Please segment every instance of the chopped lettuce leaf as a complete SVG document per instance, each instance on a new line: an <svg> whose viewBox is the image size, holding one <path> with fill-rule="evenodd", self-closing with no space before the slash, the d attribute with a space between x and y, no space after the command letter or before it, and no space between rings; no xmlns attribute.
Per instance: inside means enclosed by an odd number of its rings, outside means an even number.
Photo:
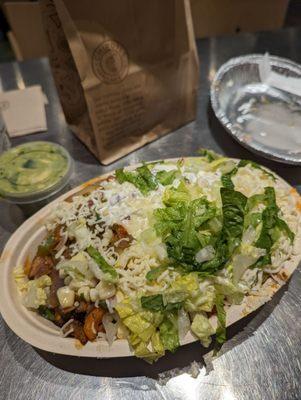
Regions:
<svg viewBox="0 0 301 400"><path fill-rule="evenodd" d="M72 278L72 286L75 288L79 288L83 286L94 287L95 285L94 280L94 276L101 279L103 275L96 265L96 274L92 272L90 267L86 256L84 252L80 252L74 256L69 260L62 260L56 265L56 269L63 272ZM101 275L98 274L101 273Z"/></svg>
<svg viewBox="0 0 301 400"><path fill-rule="evenodd" d="M254 212L254 213L247 214L245 217L244 224L245 227L249 227L250 225L254 227L257 227L262 221L262 214L258 212Z"/></svg>
<svg viewBox="0 0 301 400"><path fill-rule="evenodd" d="M165 291L164 296L164 300L165 304L174 303L180 303L182 304L188 297L189 296L188 291L185 291L172 289L172 287L171 287Z"/></svg>
<svg viewBox="0 0 301 400"><path fill-rule="evenodd" d="M212 150L207 149L203 148L200 148L198 151L198 152L202 158L203 156L210 164L213 161L218 159L222 157L222 156Z"/></svg>
<svg viewBox="0 0 301 400"><path fill-rule="evenodd" d="M230 258L234 251L240 244L244 226L245 206L246 208L247 199L243 194L232 189L221 188L222 209L223 217L222 229L218 232L218 236L214 240L214 245L211 252L212 256L205 260L198 261L201 255L200 250L208 246L211 240L212 235L209 231L199 231L208 221L212 221L216 216L217 211L215 206L203 198L200 198L189 202L181 200L184 192L184 199L187 195L185 185L179 189L180 197L175 196L177 189L168 189L166 200L166 208L155 210L155 227L157 234L161 236L167 247L168 256L179 263L182 268L187 272L192 271L197 271L204 276L212 275L220 269Z"/></svg>
<svg viewBox="0 0 301 400"><path fill-rule="evenodd" d="M262 228L259 237L256 242L255 246L266 250L266 254L261 257L254 265L256 268L265 266L271 263L271 256L270 254L272 247L279 236L277 233L277 229L278 229L287 235L292 243L294 239L294 233L290 229L286 223L278 216L279 212L279 208L276 203L276 198L275 191L273 187L266 187L264 194L264 199L266 206L262 213Z"/></svg>
<svg viewBox="0 0 301 400"><path fill-rule="evenodd" d="M215 250L213 246L212 245L208 245L204 247L196 254L195 258L198 263L203 263L201 262L209 261L213 259L215 255Z"/></svg>
<svg viewBox="0 0 301 400"><path fill-rule="evenodd" d="M223 234L228 242L230 253L238 246L242 236L243 230L245 207L247 202L247 198L240 192L225 188L221 188L222 205L223 215Z"/></svg>
<svg viewBox="0 0 301 400"><path fill-rule="evenodd" d="M117 181L121 184L125 182L129 182L131 183L140 190L142 194L146 195L151 191L157 188L157 183L154 176L150 171L147 165L144 165L131 172L129 171L124 171L124 169L117 169L115 173Z"/></svg>
<svg viewBox="0 0 301 400"><path fill-rule="evenodd" d="M158 239L158 238L154 229L150 228L148 228L141 233L140 237L141 241L142 241L147 244L150 245L157 241Z"/></svg>
<svg viewBox="0 0 301 400"><path fill-rule="evenodd" d="M172 311L181 309L183 306L183 301L178 301L180 302L170 302L166 304L165 309L167 311Z"/></svg>
<svg viewBox="0 0 301 400"><path fill-rule="evenodd" d="M182 307L178 312L178 330L179 340L180 340L184 339L187 333L189 332L190 328L190 320L189 315Z"/></svg>
<svg viewBox="0 0 301 400"><path fill-rule="evenodd" d="M211 312L214 305L215 293L215 289L213 285L209 285L206 291L202 292L196 297L190 297L186 299L184 308L185 307L186 311L191 312L201 312L199 311Z"/></svg>
<svg viewBox="0 0 301 400"><path fill-rule="evenodd" d="M157 172L156 177L157 181L164 186L171 185L176 178L178 174L178 172L177 170L173 170L167 171L162 170Z"/></svg>
<svg viewBox="0 0 301 400"><path fill-rule="evenodd" d="M231 171L222 175L221 179L222 185L226 188L230 189L234 189L234 183L232 182L232 178L236 173L238 169L236 167Z"/></svg>
<svg viewBox="0 0 301 400"><path fill-rule="evenodd" d="M113 283L117 282L118 278L118 274L116 270L110 265L107 262L103 257L93 246L89 246L86 250L87 252L90 256L97 264L104 274L104 280L106 280Z"/></svg>
<svg viewBox="0 0 301 400"><path fill-rule="evenodd" d="M135 356L142 358L146 361L150 363L154 362L165 354L164 348L162 342L161 343L159 332L154 332L154 333L151 338L150 344L146 344L145 342L137 340L137 337L136 339L136 343L135 347L132 342L132 344L134 351ZM134 340L131 341L134 342Z"/></svg>
<svg viewBox="0 0 301 400"><path fill-rule="evenodd" d="M216 340L220 345L224 343L226 340L226 314L224 306L224 295L218 294L217 295L215 300L215 304L217 313L217 317L218 323L216 331Z"/></svg>
<svg viewBox="0 0 301 400"><path fill-rule="evenodd" d="M160 335L159 331L157 331L152 335L151 339L151 343L154 351L158 354L164 355L164 347L162 342L160 339Z"/></svg>
<svg viewBox="0 0 301 400"><path fill-rule="evenodd" d="M156 175L151 172L149 168L150 165L145 164L139 167L134 171L124 171L124 169L117 169L115 174L118 182L120 183L129 182L131 183L141 191L141 193L145 195L149 193L149 192L158 188L158 182L164 186L171 185L178 175L178 170L174 170L166 171L164 170L158 171Z"/></svg>
<svg viewBox="0 0 301 400"><path fill-rule="evenodd" d="M226 296L227 300L232 304L240 304L244 298L244 294L242 290L232 282L229 278L223 277L215 277L214 280L214 286L216 290L216 293Z"/></svg>
<svg viewBox="0 0 301 400"><path fill-rule="evenodd" d="M221 180L222 183L224 187L230 189L234 189L234 184L232 181L233 176L235 176L239 169L248 165L251 165L253 168L261 170L264 174L270 177L275 181L276 179L274 175L266 170L255 162L248 160L240 160L238 164L232 170L227 172L222 175Z"/></svg>
<svg viewBox="0 0 301 400"><path fill-rule="evenodd" d="M141 304L142 308L154 311L160 311L164 309L163 296L160 294L156 294L158 295L142 296L141 299Z"/></svg>
<svg viewBox="0 0 301 400"><path fill-rule="evenodd" d="M26 291L23 297L23 302L26 307L30 308L37 309L41 306L46 305L47 295L45 289L51 285L51 278L47 275L43 275L38 278L33 280L29 280L26 286Z"/></svg>
<svg viewBox="0 0 301 400"><path fill-rule="evenodd" d="M204 273L213 274L222 267L231 256L236 248L239 246L242 237L244 222L244 217L247 198L241 193L232 189L222 187L221 191L223 218L223 226L215 245L215 255L213 259L202 264L200 271Z"/></svg>
<svg viewBox="0 0 301 400"><path fill-rule="evenodd" d="M141 176L146 183L149 191L157 189L158 185L154 175L151 173L147 165L143 165L143 166L137 168L136 170L139 175L140 176Z"/></svg>
<svg viewBox="0 0 301 400"><path fill-rule="evenodd" d="M154 226L156 230L157 234L161 236L167 247L168 256L172 259L177 261L187 269L193 270L195 265L199 265L194 258L204 243L205 246L208 242L202 243L203 235L200 231L202 225L216 216L216 207L203 197L190 201L190 197L189 192L185 184L181 183L178 188L170 188L166 190L163 197L165 208L158 209L154 211L155 222Z"/></svg>
<svg viewBox="0 0 301 400"><path fill-rule="evenodd" d="M174 291L183 293L188 297L194 297L198 295L199 293L199 285L198 278L196 273L190 273L182 276L178 276L172 283L171 286L171 290Z"/></svg>
<svg viewBox="0 0 301 400"><path fill-rule="evenodd" d="M145 319L138 313L133 315L129 316L122 320L122 321L127 328L133 333L137 335L142 341L147 342L148 342L155 330L155 328L150 322Z"/></svg>
<svg viewBox="0 0 301 400"><path fill-rule="evenodd" d="M214 285L204 284L202 286L202 290L201 290L199 281L197 273L191 273L181 276L177 277L168 290L165 292L164 297L169 303L174 302L184 303L184 309L189 312L195 312L202 311L211 312L214 303L215 293Z"/></svg>
<svg viewBox="0 0 301 400"><path fill-rule="evenodd" d="M277 227L283 232L287 235L291 242L292 243L293 243L295 235L294 234L289 227L286 222L278 217L277 222Z"/></svg>
<svg viewBox="0 0 301 400"><path fill-rule="evenodd" d="M178 328L177 319L177 315L171 312L166 314L164 319L159 328L161 342L163 343L164 349L168 350L172 352L176 351L180 344L179 341Z"/></svg>
<svg viewBox="0 0 301 400"><path fill-rule="evenodd" d="M241 244L239 253L234 255L232 259L231 264L233 268L233 279L234 283L238 283L238 282L248 268L256 263L259 258L265 256L266 250L247 244Z"/></svg>
<svg viewBox="0 0 301 400"><path fill-rule="evenodd" d="M249 212L253 210L256 206L263 203L264 205L265 199L265 194L256 194L248 198L247 202L246 211Z"/></svg>
<svg viewBox="0 0 301 400"><path fill-rule="evenodd" d="M196 314L191 325L191 329L194 334L199 338L201 342L204 347L208 347L209 346L211 342L211 337L209 337L215 333L215 331L205 313L199 313L197 314Z"/></svg>
<svg viewBox="0 0 301 400"><path fill-rule="evenodd" d="M183 301L178 301L174 299L178 298L176 296L172 296L172 301L170 302L164 302L163 295L159 294L156 295L144 296L141 297L141 304L142 308L153 311L169 311L176 310L180 309L183 305Z"/></svg>
<svg viewBox="0 0 301 400"><path fill-rule="evenodd" d="M143 358L147 361L151 362L164 355L164 348L159 335L158 328L162 324L164 316L163 313L149 310L144 311L139 308L139 304L127 298L115 306L115 308L122 322L129 332L128 339L130 344L133 348L136 356Z"/></svg>
<svg viewBox="0 0 301 400"><path fill-rule="evenodd" d="M271 235L271 230L275 227L277 222L278 208L275 201L274 196L274 191L269 189L273 189L268 187L265 190L267 206L262 213L262 229L259 237L256 242L256 246L267 250L267 251L271 249L273 243Z"/></svg>
<svg viewBox="0 0 301 400"><path fill-rule="evenodd" d="M25 273L23 266L19 266L19 267L14 268L13 273L14 280L18 289L19 293L23 293L27 291L27 284L29 280L27 275Z"/></svg>
<svg viewBox="0 0 301 400"><path fill-rule="evenodd" d="M270 177L274 181L276 181L276 179L274 175L270 172L268 171L264 168L260 166L260 165L253 161L247 160L240 160L240 162L238 164L238 168L241 168L246 166L247 165L251 165L253 168L261 170L265 175Z"/></svg>
<svg viewBox="0 0 301 400"><path fill-rule="evenodd" d="M157 279L168 267L167 265L161 265L161 266L153 268L146 274L146 279L151 282Z"/></svg>
<svg viewBox="0 0 301 400"><path fill-rule="evenodd" d="M124 300L116 305L115 308L117 311L119 315L122 320L129 316L136 314L129 300Z"/></svg>
<svg viewBox="0 0 301 400"><path fill-rule="evenodd" d="M216 160L210 163L210 170L214 170L212 171L219 169L219 170L222 174L226 174L230 172L235 168L236 164L234 161L226 157L222 157L222 158Z"/></svg>
<svg viewBox="0 0 301 400"><path fill-rule="evenodd" d="M181 205L178 203L185 203L191 200L189 190L182 180L177 188L172 187L168 188L164 191L163 198L163 203L167 206L172 207Z"/></svg>

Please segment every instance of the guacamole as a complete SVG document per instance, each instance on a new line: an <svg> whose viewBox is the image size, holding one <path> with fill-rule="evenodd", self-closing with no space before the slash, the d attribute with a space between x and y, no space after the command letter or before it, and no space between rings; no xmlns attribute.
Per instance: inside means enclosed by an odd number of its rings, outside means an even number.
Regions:
<svg viewBox="0 0 301 400"><path fill-rule="evenodd" d="M60 146L50 142L43 142L40 141L23 144L13 148L4 153L0 157L0 195L5 198L10 196L17 197L30 195L46 191L57 185L65 176L70 168L70 158L65 149Z"/></svg>

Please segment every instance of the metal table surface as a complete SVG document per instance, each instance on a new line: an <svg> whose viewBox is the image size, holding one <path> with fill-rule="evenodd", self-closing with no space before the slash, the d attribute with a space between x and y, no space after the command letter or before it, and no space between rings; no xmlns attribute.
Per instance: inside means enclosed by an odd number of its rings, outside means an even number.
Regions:
<svg viewBox="0 0 301 400"><path fill-rule="evenodd" d="M200 374L196 380L183 371L162 386L156 380L144 377L136 377L123 379L103 378L69 373L48 364L34 350L15 335L0 318L0 400L30 399L47 399L133 399L137 400L172 399L244 400L249 399L301 399L301 271L300 266L289 283L276 298L262 308L243 329L225 344L221 356L214 360L210 368L200 365ZM66 125L51 75L47 59L15 63L0 64L0 91L41 84L50 104L46 108L49 131L12 140L14 145L26 141L41 139L60 143L70 151L76 162L71 185L76 185L90 178L118 167L140 161L171 157L195 155L199 147L207 147L230 156L241 158L250 158L270 167L301 191L301 168L277 164L257 157L240 146L226 133L214 116L209 104L209 90L210 82L219 66L232 57L244 54L265 52L289 58L301 63L301 29L288 29L267 33L243 34L233 37L212 38L198 41L198 49L200 57L200 82L198 100L198 109L196 121L148 145L107 167L101 166L97 161L70 131ZM24 217L19 208L0 204L0 251L12 232L21 224Z"/></svg>

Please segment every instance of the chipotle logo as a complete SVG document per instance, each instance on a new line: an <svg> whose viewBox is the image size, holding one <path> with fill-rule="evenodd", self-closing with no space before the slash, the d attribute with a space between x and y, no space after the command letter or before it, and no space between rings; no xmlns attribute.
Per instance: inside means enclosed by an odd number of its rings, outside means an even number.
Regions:
<svg viewBox="0 0 301 400"><path fill-rule="evenodd" d="M95 49L92 56L92 64L93 70L96 76L101 80L108 84L121 82L128 74L128 55L125 49L117 42L112 40L109 40L104 42Z"/></svg>

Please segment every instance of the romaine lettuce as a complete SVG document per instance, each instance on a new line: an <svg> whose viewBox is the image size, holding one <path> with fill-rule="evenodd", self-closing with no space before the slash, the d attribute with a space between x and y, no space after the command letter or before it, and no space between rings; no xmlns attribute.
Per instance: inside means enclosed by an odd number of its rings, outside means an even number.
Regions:
<svg viewBox="0 0 301 400"><path fill-rule="evenodd" d="M211 163L213 161L218 159L222 157L221 155L211 150L203 148L200 148L198 151L198 152L200 155L200 156L205 158L207 162Z"/></svg>
<svg viewBox="0 0 301 400"><path fill-rule="evenodd" d="M156 230L157 234L161 236L167 247L168 256L172 259L178 262L188 270L193 270L196 263L195 257L199 250L207 245L208 241L202 242L203 237L201 229L202 225L216 216L217 210L214 204L209 202L203 197L191 201L190 192L182 181L178 188L169 188L164 192L163 201L166 207L154 211L155 222L154 226ZM209 232L205 232L207 237ZM210 242L210 231L209 233L209 240Z"/></svg>
<svg viewBox="0 0 301 400"><path fill-rule="evenodd" d="M146 275L146 279L151 282L157 279L168 267L167 263L166 265L162 265L158 267L152 268Z"/></svg>
<svg viewBox="0 0 301 400"><path fill-rule="evenodd" d="M104 278L103 279L113 283L117 282L118 278L118 274L116 270L110 265L107 262L103 257L93 246L89 246L86 250L89 255L96 263L104 274Z"/></svg>
<svg viewBox="0 0 301 400"><path fill-rule="evenodd" d="M176 351L180 344L179 342L177 314L171 312L166 314L165 313L165 317L159 328L160 336L161 341L164 347L164 349L168 350L172 352Z"/></svg>
<svg viewBox="0 0 301 400"><path fill-rule="evenodd" d="M146 195L152 190L157 189L157 184L152 174L147 166L144 165L131 172L129 171L124 171L124 169L117 169L115 173L117 181L121 184L125 182L129 182L131 183L140 190L142 194Z"/></svg>
<svg viewBox="0 0 301 400"><path fill-rule="evenodd" d="M273 187L266 187L264 194L264 200L266 207L262 213L262 228L259 237L256 242L255 246L266 250L266 254L261 257L254 265L254 267L263 267L271 263L271 249L274 243L280 235L276 234L278 229L279 230L288 236L292 243L294 239L294 233L290 229L286 223L278 216L279 212L279 208L277 205L276 200L275 191Z"/></svg>
<svg viewBox="0 0 301 400"><path fill-rule="evenodd" d="M274 175L266 170L255 162L254 161L246 160L240 160L238 164L230 171L222 175L221 180L222 183L225 188L234 189L234 185L232 181L233 176L235 176L239 169L248 165L251 165L253 168L261 170L264 174L270 177L275 181L276 179Z"/></svg>
<svg viewBox="0 0 301 400"><path fill-rule="evenodd" d="M151 172L147 164L143 164L142 166L133 171L124 171L124 169L117 169L115 173L118 183L130 182L131 183L140 190L142 194L147 195L150 191L158 189L158 183L159 183L165 186L172 184L174 180L178 174L178 170L164 171L165 170L160 171L155 175Z"/></svg>
<svg viewBox="0 0 301 400"><path fill-rule="evenodd" d="M46 305L47 295L45 289L51 285L51 278L47 275L43 275L36 279L27 281L26 290L23 298L23 302L26 307L30 308L37 309L41 306Z"/></svg>
<svg viewBox="0 0 301 400"><path fill-rule="evenodd" d="M141 299L141 304L142 308L154 311L160 311L164 310L164 307L163 298L162 294L156 294L158 295L142 296Z"/></svg>
<svg viewBox="0 0 301 400"><path fill-rule="evenodd" d="M213 274L222 267L229 260L235 249L239 246L243 231L245 210L247 199L243 194L237 191L222 187L221 191L223 219L223 226L215 245L215 255L213 259L202 264L200 270L201 273Z"/></svg>
<svg viewBox="0 0 301 400"><path fill-rule="evenodd" d="M191 329L194 334L199 338L204 347L208 347L210 345L211 341L211 336L215 333L214 329L210 323L210 322L205 313L200 313L196 314L191 325Z"/></svg>
<svg viewBox="0 0 301 400"><path fill-rule="evenodd" d="M178 310L174 309L170 311L167 306L163 307L163 311L143 310L139 305L129 299L126 299L122 302L117 304L115 308L122 322L130 333L128 339L135 352L136 356L146 359L148 361L152 361L165 354L163 349L173 351L179 346L178 329ZM147 300L149 305L154 296L147 296L151 298Z"/></svg>
<svg viewBox="0 0 301 400"><path fill-rule="evenodd" d="M164 186L171 185L176 178L178 174L178 172L177 170L173 170L167 171L162 170L157 172L156 177L157 181Z"/></svg>
<svg viewBox="0 0 301 400"><path fill-rule="evenodd" d="M217 317L218 323L216 331L216 340L219 345L222 345L226 340L226 313L224 307L224 295L218 294L216 295L215 304L217 313Z"/></svg>
<svg viewBox="0 0 301 400"><path fill-rule="evenodd" d="M230 278L218 276L213 279L216 292L218 294L224 295L229 303L234 304L240 304L242 301L244 297L244 293L243 292L239 286L234 284Z"/></svg>

